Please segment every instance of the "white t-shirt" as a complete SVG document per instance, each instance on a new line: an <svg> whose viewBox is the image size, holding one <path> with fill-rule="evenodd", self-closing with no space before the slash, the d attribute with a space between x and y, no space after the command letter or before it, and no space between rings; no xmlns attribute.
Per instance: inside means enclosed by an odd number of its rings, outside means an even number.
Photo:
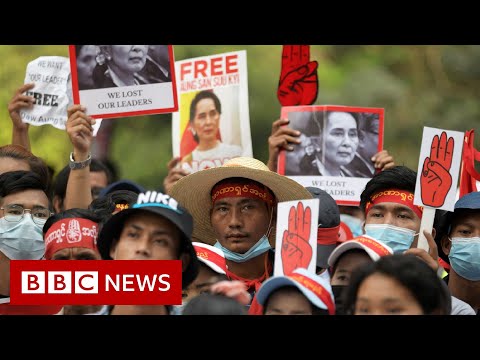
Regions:
<svg viewBox="0 0 480 360"><path fill-rule="evenodd" d="M217 159L222 160L222 163L227 160L231 158L237 157L242 155L242 150L240 146L227 144L220 142L216 147L208 150L202 151L195 149L192 153L192 161L215 160Z"/></svg>
<svg viewBox="0 0 480 360"><path fill-rule="evenodd" d="M451 298L452 302L452 306L451 315L476 315L476 313L474 309L467 303L457 298L452 295Z"/></svg>

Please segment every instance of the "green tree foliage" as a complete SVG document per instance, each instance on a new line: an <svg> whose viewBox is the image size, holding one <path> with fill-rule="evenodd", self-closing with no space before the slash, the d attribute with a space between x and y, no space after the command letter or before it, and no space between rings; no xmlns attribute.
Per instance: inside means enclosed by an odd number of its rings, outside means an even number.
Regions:
<svg viewBox="0 0 480 360"><path fill-rule="evenodd" d="M316 104L348 105L385 108L385 129L384 146L395 158L397 164L401 164L417 169L423 127L428 126L460 131L465 131L474 128L477 132L476 146L480 149L480 108L479 104L480 72L480 46L440 46L436 45L416 46L351 46L311 45L311 58L318 61L319 93ZM104 120L116 122L111 139L110 156L118 164L121 176L137 181L148 187L160 188L167 171L165 166L172 156L171 125L171 114L156 115ZM280 70L282 46L262 45L241 46L179 45L174 47L175 58L179 60L231 51L247 50L250 116L254 156L266 162L268 157L268 140L272 122L279 118L280 106L276 94ZM27 62L40 56L51 55L68 56L68 46L0 46L2 87L0 91L0 103L4 104L0 121L0 143L5 144L11 142L11 126L6 107L16 88L23 84ZM30 134L33 151L58 170L66 164L71 146L65 133L50 126L31 127Z"/></svg>

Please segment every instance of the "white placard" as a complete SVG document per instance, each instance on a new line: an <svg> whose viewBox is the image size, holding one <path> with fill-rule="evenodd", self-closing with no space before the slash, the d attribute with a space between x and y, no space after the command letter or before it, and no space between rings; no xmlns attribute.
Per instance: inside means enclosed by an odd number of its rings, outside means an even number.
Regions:
<svg viewBox="0 0 480 360"><path fill-rule="evenodd" d="M432 208L453 211L455 202L462 152L464 136L464 132L446 130L428 127L424 127L420 153L415 191L414 204L418 206L427 206Z"/></svg>
<svg viewBox="0 0 480 360"><path fill-rule="evenodd" d="M278 204L276 235L276 248L275 255L274 276L278 276L291 273L295 268L305 268L313 273L316 273L317 243L318 215L320 199L309 199L284 202Z"/></svg>
<svg viewBox="0 0 480 360"><path fill-rule="evenodd" d="M172 135L173 155L182 157L180 165L190 173L209 168L220 166L226 161L234 157L242 156L253 157L250 129L246 51L233 52L195 58L175 62L179 111L172 114ZM204 95L214 93L209 97ZM193 116L191 120L191 106Z"/></svg>
<svg viewBox="0 0 480 360"><path fill-rule="evenodd" d="M26 92L26 95L31 96L35 98L34 104L32 108L22 108L20 114L22 121L35 126L39 126L48 124L64 131L67 118L67 107L71 105L70 96L68 93L68 83L70 80L70 66L68 58L59 56L42 56L28 63L26 71L25 83L34 83L36 87Z"/></svg>

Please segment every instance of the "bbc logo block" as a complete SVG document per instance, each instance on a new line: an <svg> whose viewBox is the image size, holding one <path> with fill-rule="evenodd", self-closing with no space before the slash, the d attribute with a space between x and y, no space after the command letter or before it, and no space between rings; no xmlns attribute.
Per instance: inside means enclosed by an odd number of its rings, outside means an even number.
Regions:
<svg viewBox="0 0 480 360"><path fill-rule="evenodd" d="M117 260L113 261L99 260L68 261L42 260L15 260L10 262L10 304L15 305L150 305L180 305L182 301L182 261L178 260Z"/></svg>
<svg viewBox="0 0 480 360"><path fill-rule="evenodd" d="M23 271L21 274L21 290L23 294L43 294L47 293L52 294L98 294L99 285L98 284L98 271L47 271Z"/></svg>

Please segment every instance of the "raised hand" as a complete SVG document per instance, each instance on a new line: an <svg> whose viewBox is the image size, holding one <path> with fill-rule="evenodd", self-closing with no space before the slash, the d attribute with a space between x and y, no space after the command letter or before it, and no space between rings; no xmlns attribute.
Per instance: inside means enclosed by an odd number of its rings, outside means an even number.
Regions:
<svg viewBox="0 0 480 360"><path fill-rule="evenodd" d="M181 157L175 157L170 160L167 166L168 168L168 175L164 178L163 185L165 194L169 194L170 190L177 181L183 177L189 174L188 172L178 165L181 161Z"/></svg>
<svg viewBox="0 0 480 360"><path fill-rule="evenodd" d="M279 152L282 150L293 151L294 149L293 144L299 144L301 141L299 137L301 135L300 131L295 130L287 126L290 120L286 119L280 119L275 121L272 125L272 129L270 137L268 138L269 152L269 159L267 164L268 168L272 171L277 171L278 159Z"/></svg>
<svg viewBox="0 0 480 360"><path fill-rule="evenodd" d="M424 205L434 207L439 207L443 206L446 196L452 185L452 178L449 172L452 161L454 146L454 140L452 136L447 140L447 136L444 130L439 138L436 134L432 140L430 156L425 158L421 176L421 197Z"/></svg>
<svg viewBox="0 0 480 360"><path fill-rule="evenodd" d="M439 256L438 255L438 248L435 242L434 237L432 234L425 230L423 232L429 246L428 253L426 250L419 248L411 248L405 251L404 254L411 254L415 255L429 265L433 270L438 271L440 265L438 261Z"/></svg>
<svg viewBox="0 0 480 360"><path fill-rule="evenodd" d="M23 122L20 115L20 111L23 109L31 109L35 102L35 98L24 94L27 91L32 89L35 85L34 83L23 84L19 89L17 89L14 95L8 104L8 109L9 115L12 121L13 126L12 139L12 144L23 145L26 149L30 150L30 143L28 135L29 123Z"/></svg>
<svg viewBox="0 0 480 360"><path fill-rule="evenodd" d="M73 105L68 110L68 119L66 125L66 130L74 149L74 157L75 161L83 161L87 158L91 148L93 136L93 129L92 125L95 124L95 120L87 115L86 115L84 106L78 105Z"/></svg>
<svg viewBox="0 0 480 360"><path fill-rule="evenodd" d="M318 63L315 61L310 61L310 45L283 45L282 65L280 78L277 95L282 106L310 105L314 103L317 97L318 89L318 82L317 71Z"/></svg>
<svg viewBox="0 0 480 360"><path fill-rule="evenodd" d="M392 168L396 165L395 164L393 156L389 154L387 150L384 149L373 156L371 160L374 164L375 169L383 171L384 170Z"/></svg>
<svg viewBox="0 0 480 360"><path fill-rule="evenodd" d="M283 236L281 250L281 255L284 274L288 275L297 268L307 268L312 258L312 249L309 242L311 223L311 210L308 206L304 211L303 203L299 202L296 209L293 205L290 209L289 215L288 230L285 230Z"/></svg>
<svg viewBox="0 0 480 360"><path fill-rule="evenodd" d="M32 89L36 85L32 83L28 83L23 85L17 90L12 98L8 104L8 111L14 127L22 129L28 129L29 124L22 122L20 115L20 111L24 108L31 108L35 101L34 97L25 95L25 92Z"/></svg>

